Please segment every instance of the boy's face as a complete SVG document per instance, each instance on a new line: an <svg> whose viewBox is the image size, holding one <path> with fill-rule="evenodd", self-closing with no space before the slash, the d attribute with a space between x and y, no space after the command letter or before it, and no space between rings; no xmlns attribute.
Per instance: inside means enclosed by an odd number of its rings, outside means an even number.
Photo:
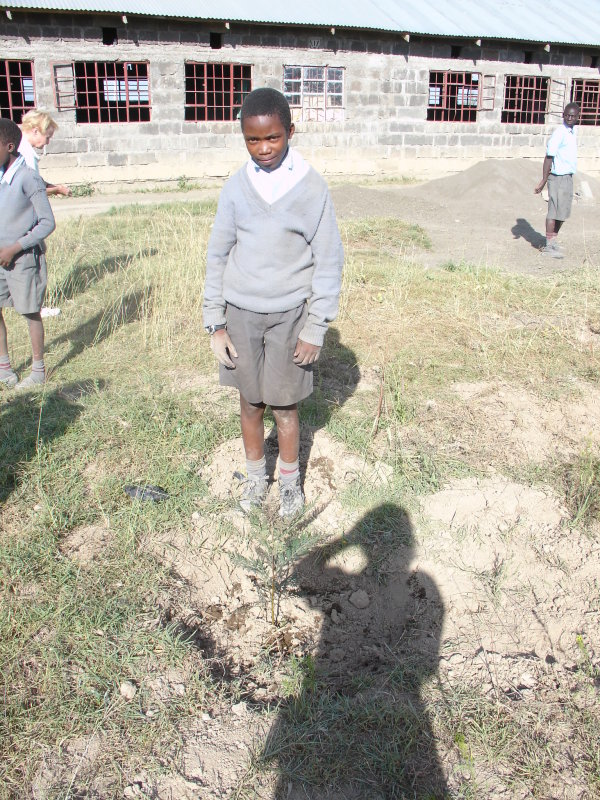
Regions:
<svg viewBox="0 0 600 800"><path fill-rule="evenodd" d="M8 166L12 156L14 155L15 147L13 142L4 142L0 140L0 166L4 167Z"/></svg>
<svg viewBox="0 0 600 800"><path fill-rule="evenodd" d="M267 171L272 171L279 166L287 151L288 141L292 138L295 128L293 122L287 131L277 114L272 116L253 116L245 118L243 124L243 134L247 149L254 162Z"/></svg>
<svg viewBox="0 0 600 800"><path fill-rule="evenodd" d="M580 113L577 107L567 106L564 111L563 115L563 119L566 126L571 128L579 122Z"/></svg>

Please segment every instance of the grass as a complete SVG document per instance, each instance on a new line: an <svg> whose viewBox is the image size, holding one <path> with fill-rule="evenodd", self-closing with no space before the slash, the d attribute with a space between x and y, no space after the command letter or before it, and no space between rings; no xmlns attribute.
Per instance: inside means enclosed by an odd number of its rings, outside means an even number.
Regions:
<svg viewBox="0 0 600 800"><path fill-rule="evenodd" d="M47 319L47 361L53 372L44 393L0 396L0 670L6 690L0 724L0 798L41 797L120 797L138 769L157 776L178 761L185 723L246 693L247 677L223 677L203 648L211 633L204 621L184 625L178 615L187 580L151 545L163 536L184 542L203 567L219 557L227 537L234 536L227 503L213 496L202 475L216 449L239 434L236 406L214 387L214 362L201 326L201 294L206 243L216 204L189 203L130 207L61 224L48 245L52 275L48 304L61 306L61 316ZM519 471L533 484L547 485L549 470L526 463L517 468L489 433L484 452L469 437L475 426L468 404L457 400L454 384L472 382L511 387L548 403L568 404L597 382L597 353L579 337L583 318L600 317L600 289L592 267L539 280L460 264L425 271L418 259L431 245L425 230L393 220L363 219L341 225L347 256L339 318L328 337L312 398L302 406L302 423L318 426L346 450L391 469L390 481L377 483L363 476L339 492L344 510L363 520L353 535L370 554L374 577L383 587L395 579L389 561L423 533L412 531L409 512L418 519L419 500L455 478L487 474L490 451L495 469ZM254 762L237 796L255 797L260 780L301 781L318 797L319 788L336 786L362 797L437 797L442 761L449 768L452 797L549 796L567 770L591 798L600 788L596 651L579 631L572 632L577 669L561 688L549 685L531 701L491 698L483 686L436 678L437 664L406 653L388 672L359 671L342 685L325 681L311 654L261 653L247 670L267 685L281 677L279 720L265 743L257 744ZM593 442L549 471L569 508L572 525L593 540L598 531L598 453ZM266 600L274 621L276 594L288 591L287 568L301 550L286 551L267 525L264 541ZM477 568L481 592L499 606L508 567L500 559L493 568ZM132 503L123 492L125 482L161 485L171 496L165 503ZM8 313L13 364L22 371L29 358L23 321ZM180 673L185 692L156 692L156 680ZM190 522L198 508L211 525L196 538ZM137 687L132 701L120 695L124 680ZM81 756L81 747L97 748L92 765ZM416 620L405 635L417 636ZM567 764L567 742L575 760Z"/></svg>

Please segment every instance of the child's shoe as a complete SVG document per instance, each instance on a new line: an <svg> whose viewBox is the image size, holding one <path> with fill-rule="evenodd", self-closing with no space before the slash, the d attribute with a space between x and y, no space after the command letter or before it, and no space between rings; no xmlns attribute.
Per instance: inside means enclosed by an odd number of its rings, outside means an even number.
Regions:
<svg viewBox="0 0 600 800"><path fill-rule="evenodd" d="M245 513L249 513L252 508L257 508L263 505L267 492L268 484L267 478L258 478L248 477L243 480L241 498L240 496L239 505Z"/></svg>
<svg viewBox="0 0 600 800"><path fill-rule="evenodd" d="M40 388L45 384L45 375L42 371L41 375L33 372L16 384L15 388L17 391Z"/></svg>
<svg viewBox="0 0 600 800"><path fill-rule="evenodd" d="M541 253L550 257L563 260L564 256L558 245L554 242L546 244L541 250Z"/></svg>
<svg viewBox="0 0 600 800"><path fill-rule="evenodd" d="M283 517L289 517L298 513L303 509L305 501L300 482L300 477L289 483L283 483L279 480L280 498L279 516Z"/></svg>
<svg viewBox="0 0 600 800"><path fill-rule="evenodd" d="M16 386L18 382L18 377L16 373L10 368L8 369L4 369L0 371L0 384L8 388L12 388Z"/></svg>

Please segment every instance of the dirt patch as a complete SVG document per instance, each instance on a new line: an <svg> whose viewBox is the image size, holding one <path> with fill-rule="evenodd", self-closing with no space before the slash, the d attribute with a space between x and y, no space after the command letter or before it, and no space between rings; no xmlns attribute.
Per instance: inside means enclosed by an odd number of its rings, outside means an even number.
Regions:
<svg viewBox="0 0 600 800"><path fill-rule="evenodd" d="M595 223L600 195L600 182L588 176L579 175L576 184L576 200L571 218L565 224L560 236L565 252L564 260L556 260L540 255L539 248L544 244L544 223L548 204L541 195L534 195L533 190L541 175L541 165L522 159L504 161L489 159L457 174L420 184L381 188L363 187L352 184L333 187L332 192L337 213L342 218L371 216L394 217L422 226L432 238L433 250L419 255L419 260L427 266L438 267L447 263L480 265L536 275L545 275L587 264L598 264L600 260L600 234Z"/></svg>
<svg viewBox="0 0 600 800"><path fill-rule="evenodd" d="M112 540L112 532L106 526L98 525L76 527L61 540L61 551L70 558L83 566L89 567L95 560L104 555Z"/></svg>

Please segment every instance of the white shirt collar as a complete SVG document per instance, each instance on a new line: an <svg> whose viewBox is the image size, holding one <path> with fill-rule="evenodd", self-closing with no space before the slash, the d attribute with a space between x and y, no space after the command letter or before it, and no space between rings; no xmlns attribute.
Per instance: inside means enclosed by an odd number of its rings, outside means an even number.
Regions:
<svg viewBox="0 0 600 800"><path fill-rule="evenodd" d="M259 166L256 162L250 159L250 164L256 174L263 173L267 175L271 175L276 174L279 170L284 169L293 170L294 162L291 148L288 146L287 152L282 160L275 170L265 170Z"/></svg>
<svg viewBox="0 0 600 800"><path fill-rule="evenodd" d="M3 172L0 182L3 183L11 184L13 178L16 172L25 162L23 157L19 156L8 169Z"/></svg>

